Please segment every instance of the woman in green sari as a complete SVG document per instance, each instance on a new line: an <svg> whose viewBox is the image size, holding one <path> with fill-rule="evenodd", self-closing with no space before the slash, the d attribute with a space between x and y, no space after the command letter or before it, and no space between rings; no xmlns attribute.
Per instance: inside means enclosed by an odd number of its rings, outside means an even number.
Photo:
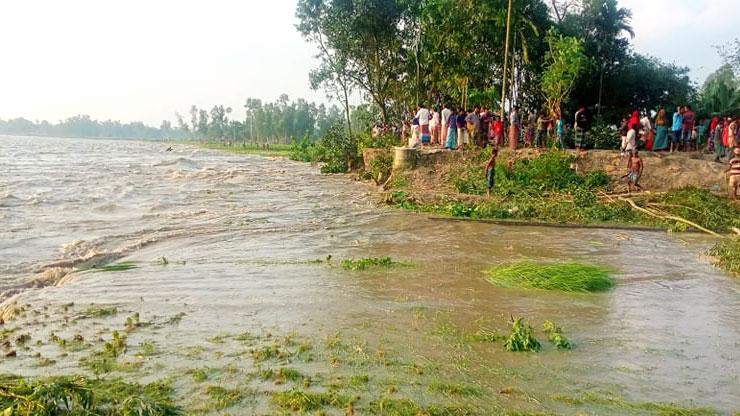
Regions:
<svg viewBox="0 0 740 416"><path fill-rule="evenodd" d="M665 150L669 147L668 138L668 122L665 109L661 108L658 113L656 119L656 135L652 150L655 151Z"/></svg>

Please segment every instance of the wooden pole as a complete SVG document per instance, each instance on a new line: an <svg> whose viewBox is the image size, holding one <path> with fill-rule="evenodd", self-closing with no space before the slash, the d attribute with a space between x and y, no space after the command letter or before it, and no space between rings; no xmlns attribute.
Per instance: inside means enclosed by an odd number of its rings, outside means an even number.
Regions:
<svg viewBox="0 0 740 416"><path fill-rule="evenodd" d="M504 67L502 86L501 109L500 115L503 121L505 122L504 114L505 108L506 93L508 72L509 40L510 40L510 29L512 9L512 0L508 0L508 8L506 28L506 42L505 46Z"/></svg>

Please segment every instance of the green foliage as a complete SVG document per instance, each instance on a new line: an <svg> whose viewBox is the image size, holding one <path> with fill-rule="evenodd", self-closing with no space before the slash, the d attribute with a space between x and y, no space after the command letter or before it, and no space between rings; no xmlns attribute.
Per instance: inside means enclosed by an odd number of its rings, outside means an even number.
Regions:
<svg viewBox="0 0 740 416"><path fill-rule="evenodd" d="M567 37L557 33L556 29L552 28L548 31L546 38L549 48L545 58L547 66L541 76L541 87L551 114L560 114L562 103L566 102L579 76L588 64L589 59L584 52L583 40L573 37Z"/></svg>
<svg viewBox="0 0 740 416"><path fill-rule="evenodd" d="M307 133L300 141L294 139L290 149L289 157L291 160L307 162L314 162L316 158L314 153L315 149L314 143L311 139Z"/></svg>
<svg viewBox="0 0 740 416"><path fill-rule="evenodd" d="M541 349L541 343L533 336L533 329L525 319L521 318L513 319L511 326L511 334L505 342L505 347L507 351L516 352L539 352Z"/></svg>
<svg viewBox="0 0 740 416"><path fill-rule="evenodd" d="M479 397L483 395L483 390L478 387L461 384L445 383L438 382L434 382L428 387L433 391L443 393L449 395L453 395L475 397Z"/></svg>
<svg viewBox="0 0 740 416"><path fill-rule="evenodd" d="M344 173L357 164L357 144L356 140L348 135L341 124L337 123L332 126L324 137L319 140L316 145L316 149L317 161L326 163L321 168L321 173Z"/></svg>
<svg viewBox="0 0 740 416"><path fill-rule="evenodd" d="M735 276L740 277L740 237L736 237L732 238L727 238L716 244L708 251L708 254L713 257L715 264Z"/></svg>
<svg viewBox="0 0 740 416"><path fill-rule="evenodd" d="M647 202L650 207L659 209L672 215L676 215L718 232L729 232L733 227L740 228L740 205L734 204L726 198L714 194L708 190L691 187L675 189L651 199ZM672 226L677 230L685 230L686 226L682 223L677 223Z"/></svg>
<svg viewBox="0 0 740 416"><path fill-rule="evenodd" d="M390 257L384 257L380 258L372 258L350 259L340 261L340 266L346 270L359 271L366 270L372 268L389 268L400 265L401 263L394 262Z"/></svg>
<svg viewBox="0 0 740 416"><path fill-rule="evenodd" d="M545 332L548 336L549 341L555 345L558 350L571 350L572 346L569 340L562 333L562 329L550 321L545 321L543 324L543 328Z"/></svg>
<svg viewBox="0 0 740 416"><path fill-rule="evenodd" d="M66 376L41 379L5 378L0 382L0 408L5 409L3 416L44 416L67 415L112 416L172 416L184 414L182 410L172 399L172 388L168 385L160 382L144 385L124 382L116 379L108 380L90 379L80 376Z"/></svg>
<svg viewBox="0 0 740 416"><path fill-rule="evenodd" d="M504 287L517 287L533 289L556 290L570 292L599 292L608 290L615 284L614 280L611 276L609 269L603 267L576 263L535 263L526 261L504 266L498 266L488 269L486 273L490 282Z"/></svg>
<svg viewBox="0 0 740 416"><path fill-rule="evenodd" d="M610 125L602 123L597 123L591 130L585 141L585 146L597 149L605 149L610 150L619 149L621 145L621 139L619 131Z"/></svg>
<svg viewBox="0 0 740 416"><path fill-rule="evenodd" d="M705 113L711 115L719 115L723 116L736 114L740 109L740 82L733 72L729 65L724 65L716 71L708 76L702 88L700 96L700 109Z"/></svg>

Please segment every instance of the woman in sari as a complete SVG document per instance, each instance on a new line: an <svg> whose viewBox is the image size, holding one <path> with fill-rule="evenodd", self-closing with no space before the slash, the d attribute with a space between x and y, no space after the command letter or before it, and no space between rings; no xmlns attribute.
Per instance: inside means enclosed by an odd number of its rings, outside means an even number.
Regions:
<svg viewBox="0 0 740 416"><path fill-rule="evenodd" d="M653 151L667 150L669 146L668 137L668 132L669 128L665 109L661 108L658 113L656 119L656 135L655 140L653 144Z"/></svg>

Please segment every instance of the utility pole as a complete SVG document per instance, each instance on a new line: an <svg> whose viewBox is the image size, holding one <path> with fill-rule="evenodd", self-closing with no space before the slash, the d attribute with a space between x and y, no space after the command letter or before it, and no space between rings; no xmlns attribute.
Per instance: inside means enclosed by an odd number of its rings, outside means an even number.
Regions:
<svg viewBox="0 0 740 416"><path fill-rule="evenodd" d="M505 106L508 71L509 42L510 38L510 29L512 9L512 0L508 0L508 8L506 30L506 42L505 46L504 67L502 85L501 110L500 116L501 116L503 122L505 122L504 115Z"/></svg>

